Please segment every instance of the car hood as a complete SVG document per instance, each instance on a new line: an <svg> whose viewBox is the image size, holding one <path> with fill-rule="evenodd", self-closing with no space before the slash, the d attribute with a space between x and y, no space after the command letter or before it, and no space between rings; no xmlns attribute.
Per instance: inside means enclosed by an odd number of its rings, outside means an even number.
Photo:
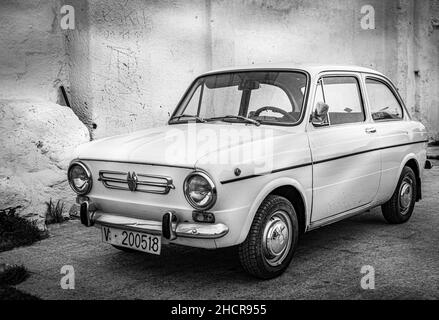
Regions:
<svg viewBox="0 0 439 320"><path fill-rule="evenodd" d="M194 168L199 167L209 167L215 164L215 158L219 162L231 153L238 153L247 148L248 150L260 147L262 144L266 146L275 145L277 140L292 141L287 137L296 134L286 127L259 126L231 123L200 123L194 124L185 124L169 125L96 140L80 146L77 151L77 159L101 160L123 162L136 162L172 166L181 166ZM246 160L236 159L235 164L247 161ZM241 139L234 139L239 134ZM245 133L241 134L244 129Z"/></svg>

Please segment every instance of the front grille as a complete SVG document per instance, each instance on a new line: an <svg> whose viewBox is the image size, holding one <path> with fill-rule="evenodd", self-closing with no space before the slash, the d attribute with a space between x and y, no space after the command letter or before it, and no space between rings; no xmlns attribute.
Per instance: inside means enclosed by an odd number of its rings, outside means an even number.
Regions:
<svg viewBox="0 0 439 320"><path fill-rule="evenodd" d="M172 179L168 177L155 175L138 174L134 172L125 172L101 170L99 173L98 181L101 181L105 187L110 189L125 190L135 192L135 191L148 193L163 194L167 194L171 189L175 189Z"/></svg>

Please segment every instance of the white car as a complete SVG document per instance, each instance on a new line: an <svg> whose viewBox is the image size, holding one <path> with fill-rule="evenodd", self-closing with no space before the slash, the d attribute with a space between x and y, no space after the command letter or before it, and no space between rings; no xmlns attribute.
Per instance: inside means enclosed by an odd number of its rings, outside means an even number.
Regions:
<svg viewBox="0 0 439 320"><path fill-rule="evenodd" d="M386 221L393 224L404 223L411 217L416 201L421 200L421 180L423 169L432 166L426 159L427 131L421 123L412 119L395 87L387 77L375 70L349 66L299 66L285 64L237 68L208 72L195 79L179 103L166 126L98 140L82 145L67 171L71 187L78 195L82 223L87 226L95 225L101 229L103 241L123 250L137 250L160 255L162 245L170 243L208 249L237 246L243 268L254 276L265 279L278 276L287 268L293 256L300 234L343 219L380 205Z"/></svg>

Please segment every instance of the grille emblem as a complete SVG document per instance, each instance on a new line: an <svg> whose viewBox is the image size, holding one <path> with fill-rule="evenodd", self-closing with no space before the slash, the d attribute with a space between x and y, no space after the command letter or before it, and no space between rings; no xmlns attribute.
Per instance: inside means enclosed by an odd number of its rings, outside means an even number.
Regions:
<svg viewBox="0 0 439 320"><path fill-rule="evenodd" d="M128 187L130 191L136 191L138 184L138 178L135 172L133 170L133 173L128 172L127 177L127 181Z"/></svg>
<svg viewBox="0 0 439 320"><path fill-rule="evenodd" d="M116 171L100 170L98 181L101 181L106 188L120 190L125 190L135 192L141 192L159 194L167 194L171 189L175 189L172 178L166 176L142 174L133 172L122 172Z"/></svg>

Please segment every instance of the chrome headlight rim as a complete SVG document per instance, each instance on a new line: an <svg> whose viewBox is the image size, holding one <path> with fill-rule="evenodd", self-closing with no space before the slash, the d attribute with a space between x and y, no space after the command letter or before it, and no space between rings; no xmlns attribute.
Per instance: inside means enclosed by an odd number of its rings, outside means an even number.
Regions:
<svg viewBox="0 0 439 320"><path fill-rule="evenodd" d="M75 160L70 163L67 174L69 184L73 191L79 195L85 195L89 193L92 187L93 181L91 172L86 165L82 162L78 160ZM71 172L72 168L76 165L79 165L86 173L88 177L88 182L87 187L83 190L78 190L75 186L73 182L73 179L71 179Z"/></svg>
<svg viewBox="0 0 439 320"><path fill-rule="evenodd" d="M213 207L216 202L217 198L217 190L212 178L206 173L202 171L193 171L185 178L183 188L184 195L188 203L195 209L203 211L208 210ZM211 194L211 199L206 205L202 206L201 206L194 201L190 196L188 192L189 183L190 179L195 176L200 176L206 180L210 186L212 195Z"/></svg>

